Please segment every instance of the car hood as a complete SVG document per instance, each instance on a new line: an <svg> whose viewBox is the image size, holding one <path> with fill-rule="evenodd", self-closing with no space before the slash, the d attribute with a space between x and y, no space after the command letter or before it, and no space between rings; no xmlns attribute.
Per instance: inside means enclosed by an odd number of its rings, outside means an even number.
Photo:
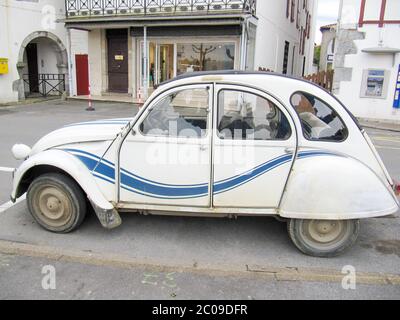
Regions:
<svg viewBox="0 0 400 320"><path fill-rule="evenodd" d="M39 140L33 147L30 155L52 148L74 143L91 142L111 140L114 140L121 131L133 118L125 118L123 119L114 119L100 120L88 122L77 123L65 126L48 134Z"/></svg>

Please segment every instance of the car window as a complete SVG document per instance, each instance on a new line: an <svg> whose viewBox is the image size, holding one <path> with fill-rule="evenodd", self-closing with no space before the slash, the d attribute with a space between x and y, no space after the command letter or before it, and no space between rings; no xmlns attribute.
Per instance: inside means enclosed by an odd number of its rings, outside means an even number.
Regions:
<svg viewBox="0 0 400 320"><path fill-rule="evenodd" d="M176 137L200 138L207 135L208 121L209 93L207 89L185 89L171 94L159 101L156 105L152 107L149 113L140 126L141 132L145 135L159 136Z"/></svg>
<svg viewBox="0 0 400 320"><path fill-rule="evenodd" d="M318 98L310 94L303 92L298 92L293 95L291 99L291 104L295 109L301 121L304 137L310 140L333 141L342 141L346 139L349 131L335 110Z"/></svg>
<svg viewBox="0 0 400 320"><path fill-rule="evenodd" d="M251 93L234 90L220 90L218 97L218 135L221 139L234 140L286 140L290 138L291 134L291 130L289 122L285 115L281 111L273 102L258 95Z"/></svg>

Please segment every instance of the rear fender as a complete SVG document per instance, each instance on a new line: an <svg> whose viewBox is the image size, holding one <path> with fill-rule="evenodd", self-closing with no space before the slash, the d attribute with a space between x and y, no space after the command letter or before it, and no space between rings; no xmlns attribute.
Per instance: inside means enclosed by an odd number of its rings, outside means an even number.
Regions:
<svg viewBox="0 0 400 320"><path fill-rule="evenodd" d="M356 159L338 155L323 155L319 157L302 158L296 160L285 192L282 199L279 213L282 218L308 219L337 220L357 219L383 216L395 213L399 208L398 202L388 183L383 182L371 169Z"/></svg>

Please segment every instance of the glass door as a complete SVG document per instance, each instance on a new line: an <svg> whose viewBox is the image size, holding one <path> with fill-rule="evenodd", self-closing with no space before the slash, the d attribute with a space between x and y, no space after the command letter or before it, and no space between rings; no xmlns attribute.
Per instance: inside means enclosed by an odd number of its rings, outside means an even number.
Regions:
<svg viewBox="0 0 400 320"><path fill-rule="evenodd" d="M172 44L161 44L157 46L158 48L157 53L158 51L157 58L158 71L157 73L158 75L156 85L157 85L165 81L167 81L173 78L174 74L174 45Z"/></svg>
<svg viewBox="0 0 400 320"><path fill-rule="evenodd" d="M150 95L153 92L154 88L163 82L169 80L173 78L175 74L175 44L160 44L156 42L148 42L147 50L148 54L147 60L148 60L147 66L147 70L144 70L144 44L145 43L141 42L140 49L140 85L143 89L144 85L144 78L145 72L147 75L147 84Z"/></svg>

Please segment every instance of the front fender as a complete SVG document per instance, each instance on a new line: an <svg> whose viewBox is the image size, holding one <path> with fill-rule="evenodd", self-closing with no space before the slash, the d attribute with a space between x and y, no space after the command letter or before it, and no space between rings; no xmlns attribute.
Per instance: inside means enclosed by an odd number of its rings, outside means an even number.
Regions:
<svg viewBox="0 0 400 320"><path fill-rule="evenodd" d="M14 202L17 197L21 196L21 185L32 170L41 166L48 166L56 168L64 172L73 178L83 190L86 194L103 226L109 228L115 227L121 223L118 213L114 207L104 196L101 192L93 176L86 166L74 156L62 150L51 149L46 151L41 152L27 159L14 173L13 184L11 198Z"/></svg>
<svg viewBox="0 0 400 320"><path fill-rule="evenodd" d="M356 219L383 216L393 214L399 209L398 202L388 183L386 184L367 166L355 159L342 156L327 155L316 158L306 158L296 160L286 190L283 196L280 208L280 216L285 218L306 219L338 220Z"/></svg>

